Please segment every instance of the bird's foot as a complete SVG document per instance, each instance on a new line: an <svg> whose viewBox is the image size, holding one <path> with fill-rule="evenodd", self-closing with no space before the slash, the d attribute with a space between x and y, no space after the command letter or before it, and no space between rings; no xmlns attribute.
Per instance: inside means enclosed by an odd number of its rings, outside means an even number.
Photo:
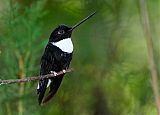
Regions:
<svg viewBox="0 0 160 115"><path fill-rule="evenodd" d="M64 69L61 71L64 73L66 73L66 70Z"/></svg>
<svg viewBox="0 0 160 115"><path fill-rule="evenodd" d="M55 76L59 75L54 71L50 71L51 74L55 74L53 75Z"/></svg>

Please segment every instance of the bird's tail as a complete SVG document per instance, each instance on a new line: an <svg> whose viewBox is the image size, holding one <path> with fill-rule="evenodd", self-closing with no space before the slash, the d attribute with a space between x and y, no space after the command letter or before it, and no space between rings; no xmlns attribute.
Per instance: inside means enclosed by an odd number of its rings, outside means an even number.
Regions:
<svg viewBox="0 0 160 115"><path fill-rule="evenodd" d="M64 75L60 75L59 77L52 79L52 81L50 85L50 90L48 94L43 98L42 103L43 104L47 103L49 100L50 102L50 100L56 93L62 81Z"/></svg>
<svg viewBox="0 0 160 115"><path fill-rule="evenodd" d="M49 80L40 80L40 81L37 88L38 100L38 101L40 105L42 101L45 94L46 89L48 81Z"/></svg>

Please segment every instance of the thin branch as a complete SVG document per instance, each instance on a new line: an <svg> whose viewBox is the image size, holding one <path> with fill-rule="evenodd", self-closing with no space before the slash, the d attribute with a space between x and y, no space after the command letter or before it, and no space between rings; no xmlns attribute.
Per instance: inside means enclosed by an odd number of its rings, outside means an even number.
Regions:
<svg viewBox="0 0 160 115"><path fill-rule="evenodd" d="M57 72L57 75L51 74L43 75L39 76L27 77L20 79L16 79L4 80L0 80L0 85L7 84L20 83L24 82L28 82L38 80L49 79L47 78L61 77L58 75L61 75L65 73L68 73L74 70L72 68L70 69L65 70L65 72L63 71Z"/></svg>
<svg viewBox="0 0 160 115"><path fill-rule="evenodd" d="M158 79L158 75L156 66L154 58L153 44L151 31L149 19L147 7L146 2L146 0L140 0L140 6L142 19L144 32L147 44L148 52L148 62L150 67L151 77L151 82L153 83L151 83L154 95L156 105L157 109L157 114L160 115L160 105L159 90Z"/></svg>

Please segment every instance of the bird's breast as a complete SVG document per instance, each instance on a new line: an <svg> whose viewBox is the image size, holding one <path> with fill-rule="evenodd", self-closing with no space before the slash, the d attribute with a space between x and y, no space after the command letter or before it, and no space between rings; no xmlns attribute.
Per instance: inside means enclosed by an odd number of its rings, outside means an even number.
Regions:
<svg viewBox="0 0 160 115"><path fill-rule="evenodd" d="M62 40L61 40L57 42L52 42L53 45L59 48L64 52L71 53L73 52L73 44L71 38L67 38Z"/></svg>

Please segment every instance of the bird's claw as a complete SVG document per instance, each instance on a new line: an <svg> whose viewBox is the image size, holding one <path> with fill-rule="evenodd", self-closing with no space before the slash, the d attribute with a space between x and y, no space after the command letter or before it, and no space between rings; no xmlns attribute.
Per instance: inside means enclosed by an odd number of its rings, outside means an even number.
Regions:
<svg viewBox="0 0 160 115"><path fill-rule="evenodd" d="M51 74L55 74L53 75L55 76L59 75L54 71L50 71Z"/></svg>
<svg viewBox="0 0 160 115"><path fill-rule="evenodd" d="M51 74L55 74L53 75L55 76L59 75L54 71L50 71ZM64 69L61 71L64 73L66 73L66 70Z"/></svg>
<svg viewBox="0 0 160 115"><path fill-rule="evenodd" d="M64 69L61 71L64 73L66 73L66 70Z"/></svg>

